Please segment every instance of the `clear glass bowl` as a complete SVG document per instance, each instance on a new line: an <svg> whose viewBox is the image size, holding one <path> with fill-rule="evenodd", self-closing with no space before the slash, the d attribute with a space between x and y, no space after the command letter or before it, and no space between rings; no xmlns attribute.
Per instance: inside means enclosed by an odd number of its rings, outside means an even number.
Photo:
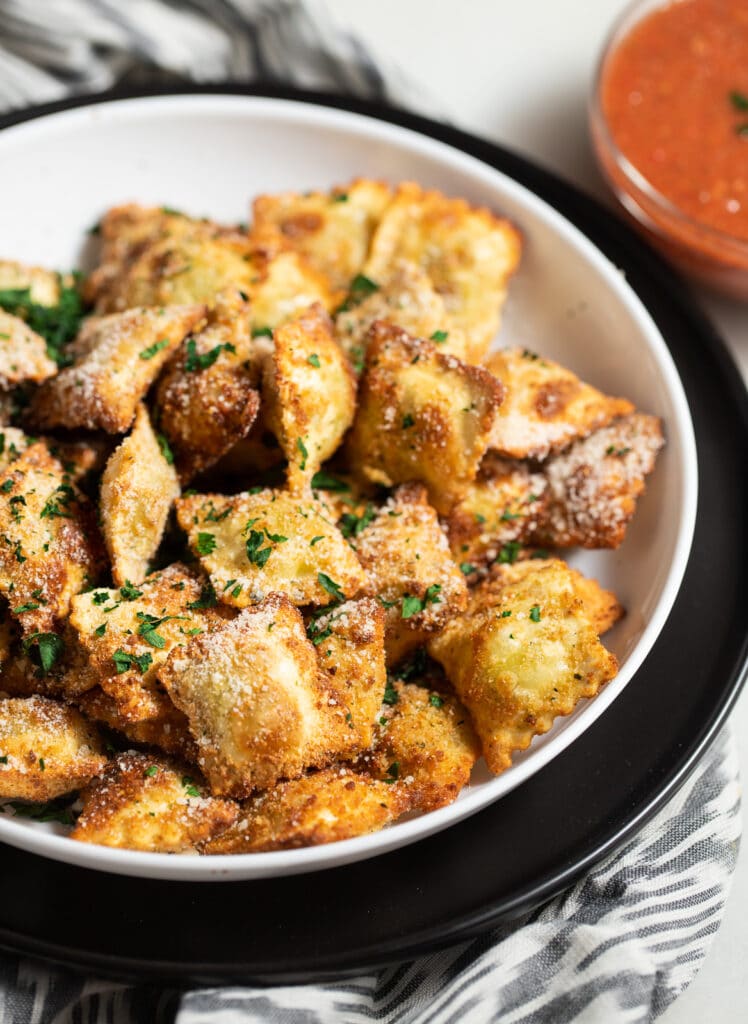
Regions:
<svg viewBox="0 0 748 1024"><path fill-rule="evenodd" d="M685 273L721 292L748 302L748 242L695 220L677 207L653 186L616 145L603 111L602 92L609 61L619 45L637 23L652 12L667 5L667 0L636 0L624 12L611 31L599 61L590 100L589 117L593 144L600 167L629 220L664 256Z"/></svg>

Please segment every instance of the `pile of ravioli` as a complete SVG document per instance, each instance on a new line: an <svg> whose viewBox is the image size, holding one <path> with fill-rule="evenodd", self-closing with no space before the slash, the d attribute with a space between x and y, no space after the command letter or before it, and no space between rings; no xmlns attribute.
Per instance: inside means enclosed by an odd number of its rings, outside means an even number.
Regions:
<svg viewBox="0 0 748 1024"><path fill-rule="evenodd" d="M516 228L492 212L417 186L357 180L331 191L259 196L250 225L227 226L169 209L127 205L109 210L93 231L98 264L85 279L0 260L0 711L0 806L6 815L63 823L73 840L157 852L227 854L299 847L351 838L455 801L481 755L493 774L613 677L618 663L599 639L624 612L615 596L565 564L564 549L619 547L663 440L661 424L623 398L607 396L547 357L518 347L489 352L522 244Z"/></svg>

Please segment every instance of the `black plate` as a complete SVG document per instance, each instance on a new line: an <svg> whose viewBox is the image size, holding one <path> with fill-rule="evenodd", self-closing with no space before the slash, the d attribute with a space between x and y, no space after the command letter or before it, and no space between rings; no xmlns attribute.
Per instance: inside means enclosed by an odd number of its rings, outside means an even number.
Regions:
<svg viewBox="0 0 748 1024"><path fill-rule="evenodd" d="M529 187L573 222L620 267L653 315L674 356L690 402L698 446L700 493L695 539L684 582L670 618L645 663L607 712L550 765L490 808L436 836L371 860L310 875L250 882L182 883L126 878L67 866L0 844L0 945L100 972L181 981L305 981L409 958L476 934L553 896L630 836L680 787L724 722L743 682L746 658L748 522L746 496L748 401L737 369L714 330L688 298L688 288L611 213L559 179L500 147L432 121L372 104L272 88L223 87L179 89L174 92L231 92L306 100L351 110L409 127L470 153ZM57 104L5 119L5 124L113 96Z"/></svg>

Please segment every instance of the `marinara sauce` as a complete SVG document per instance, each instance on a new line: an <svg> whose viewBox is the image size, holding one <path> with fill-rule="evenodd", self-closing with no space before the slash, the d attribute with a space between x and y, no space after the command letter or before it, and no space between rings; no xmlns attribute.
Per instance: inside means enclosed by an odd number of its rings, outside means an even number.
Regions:
<svg viewBox="0 0 748 1024"><path fill-rule="evenodd" d="M645 228L656 229L677 248L691 251L691 257L722 260L737 269L743 244L730 253L730 239L748 245L748 0L671 0L645 14L616 41L604 59L598 86L597 104L614 147L624 159L613 166L610 154L599 153L617 191L634 196L645 214L638 219ZM698 225L730 237L720 248L719 236L700 237ZM626 171L627 161L645 181ZM666 200L661 204L651 201L653 194ZM678 211L686 216L679 222Z"/></svg>

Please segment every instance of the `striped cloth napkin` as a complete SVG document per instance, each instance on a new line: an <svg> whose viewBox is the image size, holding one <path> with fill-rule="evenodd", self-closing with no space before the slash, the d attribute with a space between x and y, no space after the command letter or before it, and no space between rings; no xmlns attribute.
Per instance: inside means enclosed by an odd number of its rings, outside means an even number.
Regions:
<svg viewBox="0 0 748 1024"><path fill-rule="evenodd" d="M656 1019L692 980L721 921L740 838L739 772L734 739L725 731L680 793L638 836L565 893L520 919L479 938L424 958L335 983L267 988L249 986L172 991L88 979L21 958L0 957L0 1023L5 1024L367 1024L374 1019L385 1024L475 1024L499 1020L504 1024L608 1024L638 1024ZM425 92L335 24L315 0L97 0L0 0L0 111L106 89L118 82L142 86L182 81L259 80L371 98L439 116L438 105Z"/></svg>

